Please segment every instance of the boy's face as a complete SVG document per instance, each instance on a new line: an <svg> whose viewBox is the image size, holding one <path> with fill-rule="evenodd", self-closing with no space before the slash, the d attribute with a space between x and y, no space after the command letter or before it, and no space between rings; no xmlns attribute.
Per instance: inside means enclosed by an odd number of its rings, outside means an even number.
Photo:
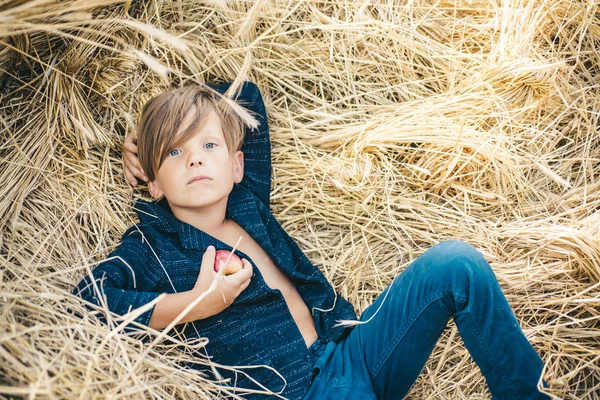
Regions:
<svg viewBox="0 0 600 400"><path fill-rule="evenodd" d="M213 205L227 198L233 187L234 183L240 183L243 177L243 153L239 150L231 157L226 144L219 117L213 109L198 126L192 136L185 142L176 148L171 149L156 174L156 180L149 182L149 189L153 198L157 199L164 195L174 213L179 209L191 209ZM192 109L181 125L186 128L193 117Z"/></svg>

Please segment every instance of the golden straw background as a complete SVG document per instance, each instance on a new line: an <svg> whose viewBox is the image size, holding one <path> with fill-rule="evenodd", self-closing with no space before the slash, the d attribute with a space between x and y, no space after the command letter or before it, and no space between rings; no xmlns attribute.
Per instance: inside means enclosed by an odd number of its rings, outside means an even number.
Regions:
<svg viewBox="0 0 600 400"><path fill-rule="evenodd" d="M462 0L273 2L56 0L0 1L0 11L0 396L36 398L240 398L217 382L178 367L177 361L193 358L204 340L179 348L154 330L149 344L123 333L116 315L107 328L70 293L74 285L119 243L120 236L134 221L133 200L148 195L143 187L132 189L122 172L121 143L134 128L143 103L162 90L194 82L255 81L264 95L271 129L273 162L272 213L359 314L413 260L437 242L450 239L466 240L484 253L493 268L526 335L545 361L544 376L553 395L567 399L600 399L600 383L600 75L600 10L597 1ZM484 379L464 347L454 323L449 324L408 398L490 399ZM67 312L68 308L87 313L83 320Z"/></svg>

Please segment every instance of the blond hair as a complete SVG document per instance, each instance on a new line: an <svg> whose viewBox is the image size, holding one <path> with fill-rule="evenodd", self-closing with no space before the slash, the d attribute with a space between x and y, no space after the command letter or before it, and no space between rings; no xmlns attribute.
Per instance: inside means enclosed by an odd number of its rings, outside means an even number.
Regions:
<svg viewBox="0 0 600 400"><path fill-rule="evenodd" d="M219 117L228 150L231 155L241 149L244 137L244 125L239 115L223 100L218 99L216 94L209 88L198 85L191 85L164 92L152 98L144 105L137 129L137 136L138 156L143 170L150 181L154 181L157 172L171 149L180 145L191 137L199 124L203 121L210 112L214 110ZM195 113L191 123L186 127L181 126L186 116L192 109ZM182 129L182 133L177 133Z"/></svg>

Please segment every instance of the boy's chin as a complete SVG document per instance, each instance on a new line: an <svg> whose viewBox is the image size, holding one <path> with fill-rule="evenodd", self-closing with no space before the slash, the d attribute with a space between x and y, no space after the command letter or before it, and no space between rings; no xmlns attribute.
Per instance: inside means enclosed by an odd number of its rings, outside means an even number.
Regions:
<svg viewBox="0 0 600 400"><path fill-rule="evenodd" d="M196 200L181 200L175 199L171 201L167 196L165 196L171 207L176 207L180 209L205 209L213 207L217 205L220 201L212 201L208 199Z"/></svg>

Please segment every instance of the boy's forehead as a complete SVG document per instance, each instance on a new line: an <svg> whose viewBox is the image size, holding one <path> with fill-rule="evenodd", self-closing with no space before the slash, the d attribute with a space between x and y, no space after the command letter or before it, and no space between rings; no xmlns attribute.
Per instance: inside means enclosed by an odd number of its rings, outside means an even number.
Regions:
<svg viewBox="0 0 600 400"><path fill-rule="evenodd" d="M219 138L223 137L221 122L219 117L215 110L211 109L203 115L203 116L191 135L200 135L210 137ZM188 111L185 116L176 135L178 137L187 129L197 116L198 111L196 105L193 105Z"/></svg>

